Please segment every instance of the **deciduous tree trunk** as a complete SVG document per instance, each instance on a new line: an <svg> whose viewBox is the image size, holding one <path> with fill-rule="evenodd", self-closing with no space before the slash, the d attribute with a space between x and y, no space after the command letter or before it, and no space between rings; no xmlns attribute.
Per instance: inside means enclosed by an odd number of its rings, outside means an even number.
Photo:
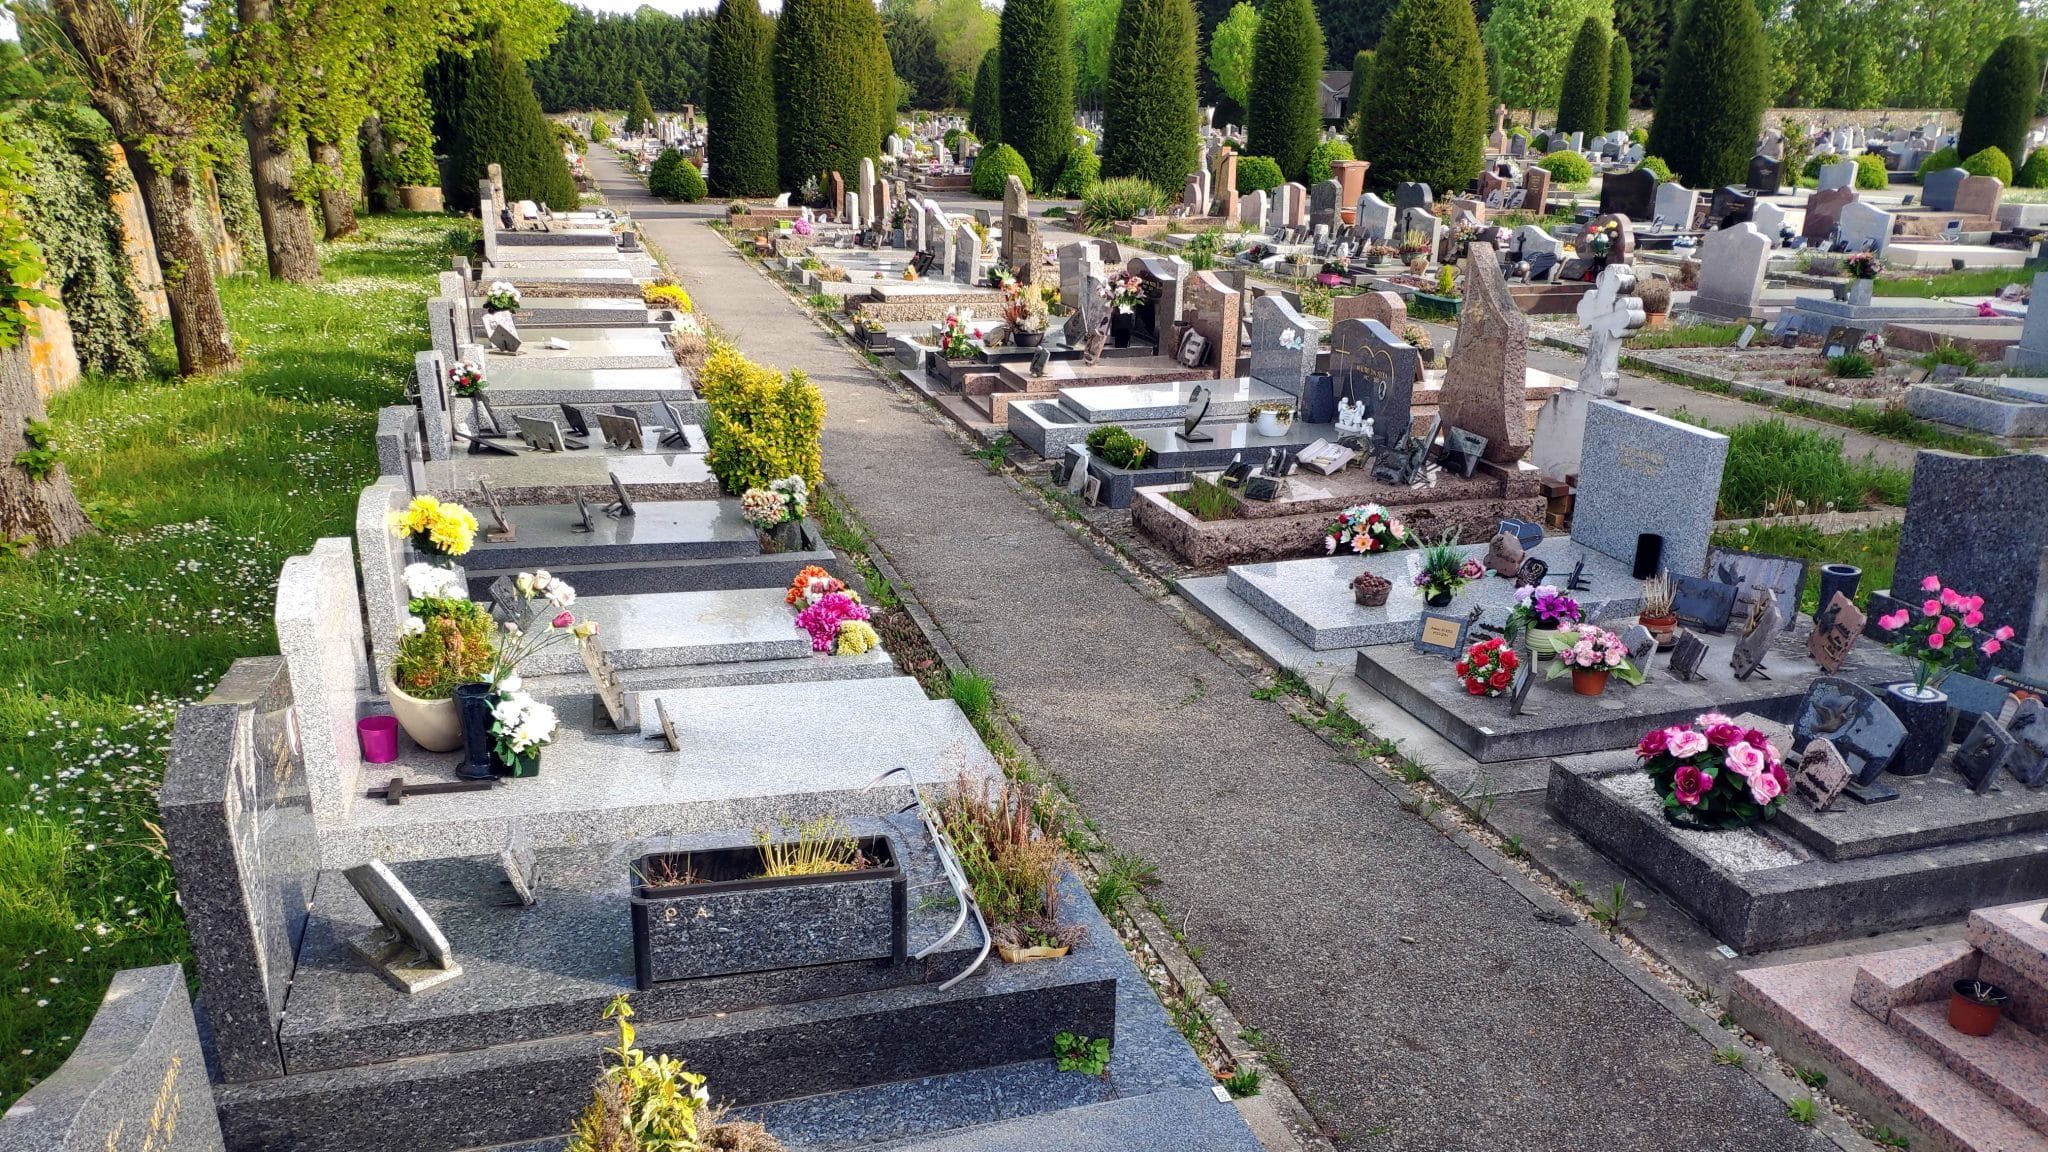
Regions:
<svg viewBox="0 0 2048 1152"><path fill-rule="evenodd" d="M238 365L214 278L213 261L194 201L195 189L189 170L181 162L159 170L142 147L124 140L124 151L145 206L157 246L181 374L190 375L228 370Z"/></svg>
<svg viewBox="0 0 2048 1152"><path fill-rule="evenodd" d="M318 197L324 226L324 238L330 240L359 231L355 211L355 190L348 180L341 150L338 144L316 140L309 143L312 161L326 171L326 177Z"/></svg>
<svg viewBox="0 0 2048 1152"><path fill-rule="evenodd" d="M61 546L94 530L78 505L63 465L53 464L39 476L16 461L32 446L26 433L31 423L43 421L47 413L31 375L26 342L0 352L0 537L18 546L47 547Z"/></svg>
<svg viewBox="0 0 2048 1152"><path fill-rule="evenodd" d="M258 74L249 78L241 93L243 133L250 149L253 184L263 230L269 269L272 277L296 283L318 282L321 277L308 203L299 199L293 176L293 141L284 135L281 120L283 100L274 83ZM271 0L238 0L237 12L246 36L273 26L275 17Z"/></svg>

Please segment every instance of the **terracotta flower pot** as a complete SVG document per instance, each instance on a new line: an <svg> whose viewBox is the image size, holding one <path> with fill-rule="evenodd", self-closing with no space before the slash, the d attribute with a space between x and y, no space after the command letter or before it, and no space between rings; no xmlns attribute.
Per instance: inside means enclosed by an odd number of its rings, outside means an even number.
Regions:
<svg viewBox="0 0 2048 1152"><path fill-rule="evenodd" d="M1574 666L1570 671L1574 693L1586 696L1598 696L1603 693L1608 681L1610 670L1605 668L1592 669Z"/></svg>
<svg viewBox="0 0 2048 1152"><path fill-rule="evenodd" d="M1668 649L1675 644L1678 622L1675 614L1668 614L1661 616L1646 615L1639 615L1639 622L1655 637L1659 649Z"/></svg>
<svg viewBox="0 0 2048 1152"><path fill-rule="evenodd" d="M1949 1024L1964 1035L1984 1037L1992 1034L2002 1014L2002 1003L1984 1003L1956 990L1952 994L1948 1011ZM1958 989L1977 983L1976 981L1958 981L1956 985ZM1993 986L1994 991L2003 996L2002 991Z"/></svg>
<svg viewBox="0 0 2048 1152"><path fill-rule="evenodd" d="M462 747L463 741L459 711L453 698L429 700L413 697L405 693L387 676L386 689L395 717L408 736L423 749L433 752L450 752Z"/></svg>

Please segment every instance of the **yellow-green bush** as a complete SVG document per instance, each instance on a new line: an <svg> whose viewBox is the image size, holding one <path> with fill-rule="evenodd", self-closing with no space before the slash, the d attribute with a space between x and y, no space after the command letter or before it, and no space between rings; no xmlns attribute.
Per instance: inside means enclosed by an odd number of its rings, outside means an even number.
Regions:
<svg viewBox="0 0 2048 1152"><path fill-rule="evenodd" d="M697 390L712 408L706 429L709 445L707 463L727 491L736 494L790 475L801 475L814 489L822 483L820 438L825 416L823 396L800 370L785 375L772 368L753 363L729 343L716 341L697 382Z"/></svg>

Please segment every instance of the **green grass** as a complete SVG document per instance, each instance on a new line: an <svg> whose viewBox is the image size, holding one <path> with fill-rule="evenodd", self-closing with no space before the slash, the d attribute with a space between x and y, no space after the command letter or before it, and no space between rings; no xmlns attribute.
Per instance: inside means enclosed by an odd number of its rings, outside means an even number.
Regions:
<svg viewBox="0 0 2048 1152"><path fill-rule="evenodd" d="M1642 329L1628 336L1627 345L1632 349L1657 349L1711 347L1733 347L1747 324L1699 322Z"/></svg>
<svg viewBox="0 0 2048 1152"><path fill-rule="evenodd" d="M1229 491L1196 474L1191 480L1188 490L1167 493L1167 499L1187 511L1198 519L1207 522L1235 519L1237 511L1236 501Z"/></svg>
<svg viewBox="0 0 2048 1152"><path fill-rule="evenodd" d="M1794 425L1778 418L1751 421L1723 431L1730 439L1717 513L1721 519L1859 510L1875 505L1904 505L1910 486L1910 475L1905 469L1878 463L1867 457L1860 461L1845 459L1841 440L1822 431Z"/></svg>
<svg viewBox="0 0 2048 1152"><path fill-rule="evenodd" d="M351 534L356 495L375 474L375 408L398 401L425 333L423 308L451 244L450 221L441 217L370 217L361 238L325 247L327 282L303 288L232 277L221 290L246 366L235 374L203 380L90 378L51 399L51 424L78 494L105 534L0 566L0 820L0 1099L10 1102L61 1063L82 1034L114 970L190 959L171 876L156 829L155 791L177 706L204 694L235 657L276 652L271 601L279 566L321 536ZM153 349L161 372L170 364L167 330Z"/></svg>
<svg viewBox="0 0 2048 1152"><path fill-rule="evenodd" d="M1713 534L1712 544L1731 549L1807 558L1816 566L1821 563L1847 563L1862 569L1858 598L1866 598L1870 590L1889 588L1899 546L1900 524L1890 524L1826 535L1810 525L1777 525L1724 529ZM1799 609L1810 615L1817 606L1818 580L1810 574Z"/></svg>
<svg viewBox="0 0 2048 1152"><path fill-rule="evenodd" d="M2031 283L2034 271L2021 267L1946 272L1905 278L1880 277L1873 286L1873 295L1881 297L1992 296L2008 284Z"/></svg>

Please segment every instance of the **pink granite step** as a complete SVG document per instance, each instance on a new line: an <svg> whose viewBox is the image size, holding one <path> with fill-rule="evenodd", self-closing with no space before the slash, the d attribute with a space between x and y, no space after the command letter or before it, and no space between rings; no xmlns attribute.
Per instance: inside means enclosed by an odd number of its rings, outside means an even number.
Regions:
<svg viewBox="0 0 2048 1152"><path fill-rule="evenodd" d="M1966 928L1967 940L1986 956L1999 962L2023 988L2001 982L2017 995L2023 991L2033 994L2035 999L2048 992L2048 923L2043 922L2043 912L2048 909L2048 901L2038 900L1977 910L1971 913Z"/></svg>
<svg viewBox="0 0 2048 1152"><path fill-rule="evenodd" d="M2038 1131L2048 1132L2048 1048L2037 1034L2003 1019L1989 1037L1972 1037L1958 1031L1947 1022L1948 1001L1944 1000L1901 1007L1891 1015L1891 1025L1913 1044L2018 1115Z"/></svg>
<svg viewBox="0 0 2048 1152"><path fill-rule="evenodd" d="M2048 1138L1987 1094L1853 1001L1858 971L1871 959L1848 957L1749 970L1738 975L1731 995L1731 1010L1744 1025L1765 1038L1787 1058L1805 1067L1818 1066L1830 1076L1829 1091L1894 1128L1912 1128L1914 1152L2048 1152Z"/></svg>
<svg viewBox="0 0 2048 1152"><path fill-rule="evenodd" d="M1954 941L1897 949L1860 957L1851 1000L1881 1023L1888 1021L1893 1010L1914 1004L1939 1000L1945 1003L1956 980L1977 977L1978 953L1965 941Z"/></svg>
<svg viewBox="0 0 2048 1152"><path fill-rule="evenodd" d="M2002 1015L2038 1034L2048 1034L2048 991L2027 981L2019 972L1992 956L1980 954L1976 978L1998 985L2010 994Z"/></svg>

